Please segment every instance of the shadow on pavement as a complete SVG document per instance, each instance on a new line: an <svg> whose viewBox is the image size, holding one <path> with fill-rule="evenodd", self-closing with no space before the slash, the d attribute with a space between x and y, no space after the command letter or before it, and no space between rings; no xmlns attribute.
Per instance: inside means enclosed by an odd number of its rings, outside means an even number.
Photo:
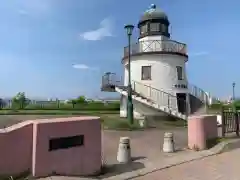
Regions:
<svg viewBox="0 0 240 180"><path fill-rule="evenodd" d="M134 161L145 159L147 158L144 156L139 156L137 157L132 157L131 160Z"/></svg>
<svg viewBox="0 0 240 180"><path fill-rule="evenodd" d="M140 162L132 162L128 164L118 164L108 165L103 168L103 170L102 174L98 177L96 178L98 179L102 179L107 178L118 175L124 173L130 172L141 169L145 168L144 164ZM146 158L144 157L139 157L139 159Z"/></svg>

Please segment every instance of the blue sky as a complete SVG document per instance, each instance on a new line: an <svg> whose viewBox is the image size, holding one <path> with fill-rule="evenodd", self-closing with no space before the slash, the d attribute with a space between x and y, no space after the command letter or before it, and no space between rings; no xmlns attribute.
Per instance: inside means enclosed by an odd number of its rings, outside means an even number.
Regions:
<svg viewBox="0 0 240 180"><path fill-rule="evenodd" d="M1 96L11 96L22 90L30 97L45 98L53 97L69 98L81 95L96 97L111 96L111 94L100 92L101 75L106 71L110 71L122 74L121 60L123 49L127 42L125 32L123 28L125 24L132 23L136 26L140 16L153 2L168 14L172 28L172 38L188 44L189 60L187 65L190 82L217 96L224 97L231 95L232 90L231 82L236 81L236 94L240 94L240 79L238 75L240 62L239 56L240 26L240 2L236 0L227 1L207 0L198 1L186 0L175 0L161 1L153 0L135 1L123 0L119 1L113 0L6 0L1 2L0 11L0 68ZM138 33L137 27L134 32L134 41L136 41Z"/></svg>

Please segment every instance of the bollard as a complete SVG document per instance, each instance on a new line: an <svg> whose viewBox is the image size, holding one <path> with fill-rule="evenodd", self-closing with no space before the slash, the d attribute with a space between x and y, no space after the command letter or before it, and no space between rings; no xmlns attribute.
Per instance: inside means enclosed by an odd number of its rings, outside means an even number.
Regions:
<svg viewBox="0 0 240 180"><path fill-rule="evenodd" d="M167 132L165 133L164 134L164 141L163 148L163 152L170 153L174 152L175 151L174 146L173 133Z"/></svg>
<svg viewBox="0 0 240 180"><path fill-rule="evenodd" d="M142 128L147 127L147 121L144 119L140 119L138 120L139 122L139 126Z"/></svg>
<svg viewBox="0 0 240 180"><path fill-rule="evenodd" d="M127 137L121 137L119 142L119 146L117 156L117 161L120 163L126 163L130 162L131 158L131 152L130 143L130 139Z"/></svg>

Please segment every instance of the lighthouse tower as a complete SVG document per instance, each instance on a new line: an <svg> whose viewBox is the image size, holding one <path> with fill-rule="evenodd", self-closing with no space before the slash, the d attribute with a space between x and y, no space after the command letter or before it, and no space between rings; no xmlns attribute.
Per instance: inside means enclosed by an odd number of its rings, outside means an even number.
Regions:
<svg viewBox="0 0 240 180"><path fill-rule="evenodd" d="M138 24L139 32L139 37L138 42L131 46L131 77L133 81L140 82L144 84L149 85L157 89L162 90L173 95L184 97L184 93L187 93L187 78L185 64L188 60L188 56L186 50L186 44L182 43L176 41L171 39L169 31L169 27L170 23L166 14L162 11L155 6L157 5L151 5L151 8L144 13L140 20ZM127 65L128 61L128 47L126 47L124 52L123 63L125 68L124 79L124 84L127 85L128 83L128 69Z"/></svg>
<svg viewBox="0 0 240 180"><path fill-rule="evenodd" d="M144 12L138 23L139 34L138 41L130 46L131 52L130 51L131 60L130 73L128 64L129 56L129 47L124 47L124 52L122 60L124 71L123 86L113 82L115 78L115 74L111 74L114 78L109 79L110 75L108 72L103 78L102 90L109 91L109 89L113 89L121 94L121 107L120 114L123 118L127 116L127 86L129 83L128 77L131 72L131 81L133 92L133 96L134 114L135 118L142 117L149 115L169 115L180 118L185 119L193 107L196 109L200 107L207 101L206 94L203 90L194 86L194 88L189 87L186 71L186 63L188 60L188 56L185 44L172 39L169 30L170 22L167 15L153 4Z"/></svg>
<svg viewBox="0 0 240 180"><path fill-rule="evenodd" d="M134 83L135 81L137 86L140 83L162 91L162 94L167 93L177 98L176 100L170 99L170 101L175 101L175 106L179 106L178 110L184 113L186 105L182 103L186 103L188 90L187 87L188 83L187 78L185 64L188 60L188 56L186 50L186 44L182 43L176 41L171 39L170 35L169 28L170 23L167 15L155 5L151 5L150 9L144 12L138 24L139 32L139 38L137 43L131 46L131 78ZM126 47L124 53L123 61L124 67L124 85L127 86L128 82L128 47Z"/></svg>

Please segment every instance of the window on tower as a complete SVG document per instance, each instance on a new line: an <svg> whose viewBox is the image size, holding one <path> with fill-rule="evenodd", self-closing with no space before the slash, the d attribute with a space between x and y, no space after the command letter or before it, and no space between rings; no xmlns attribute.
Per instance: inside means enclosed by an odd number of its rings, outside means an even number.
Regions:
<svg viewBox="0 0 240 180"><path fill-rule="evenodd" d="M143 25L140 29L140 33L143 34L147 32L148 31L148 27L146 23L145 25Z"/></svg>
<svg viewBox="0 0 240 180"><path fill-rule="evenodd" d="M151 80L151 66L142 66L142 69L141 80Z"/></svg>
<svg viewBox="0 0 240 180"><path fill-rule="evenodd" d="M166 31L167 33L167 26L165 24L161 24L161 31L165 33Z"/></svg>
<svg viewBox="0 0 240 180"><path fill-rule="evenodd" d="M177 76L178 80L183 80L183 70L181 66L177 66L176 68L177 72Z"/></svg>
<svg viewBox="0 0 240 180"><path fill-rule="evenodd" d="M160 24L158 23L151 23L150 26L150 31L153 32L159 32L160 28Z"/></svg>

